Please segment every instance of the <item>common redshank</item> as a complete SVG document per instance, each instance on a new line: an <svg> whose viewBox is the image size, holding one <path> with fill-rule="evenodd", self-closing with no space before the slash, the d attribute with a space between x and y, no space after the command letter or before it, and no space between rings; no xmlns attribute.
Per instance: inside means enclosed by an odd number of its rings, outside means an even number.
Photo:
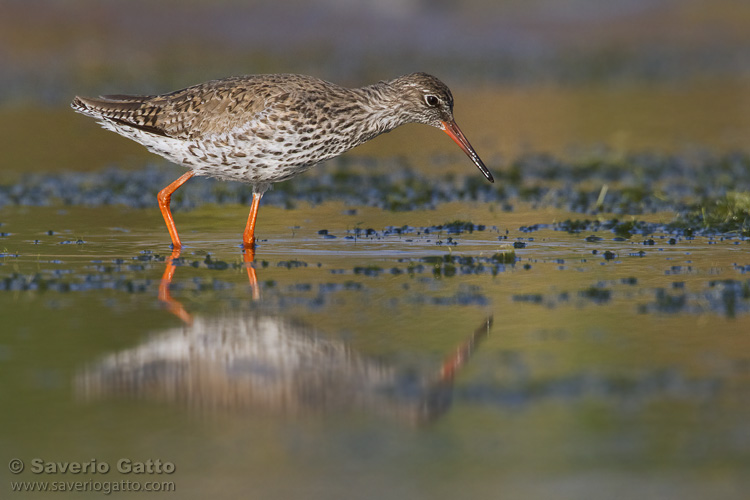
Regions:
<svg viewBox="0 0 750 500"><path fill-rule="evenodd" d="M435 77L424 73L414 73L360 88L346 88L309 76L286 74L242 76L211 81L163 95L108 95L97 98L75 97L71 105L76 111L95 118L101 126L146 146L149 150L190 170L160 191L157 198L175 249L182 246L170 209L172 193L195 175L250 183L253 187L253 202L243 238L244 248L254 248L254 229L261 197L272 183L286 180L373 138L406 123L423 123L439 128L448 134L472 160L489 182L494 182L492 175L461 131L453 117L453 97L448 87Z"/></svg>

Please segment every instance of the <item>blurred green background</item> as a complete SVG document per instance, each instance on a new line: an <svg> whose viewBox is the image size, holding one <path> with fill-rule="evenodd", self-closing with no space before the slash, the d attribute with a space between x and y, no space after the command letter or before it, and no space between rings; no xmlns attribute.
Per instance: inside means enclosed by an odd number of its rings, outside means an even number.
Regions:
<svg viewBox="0 0 750 500"><path fill-rule="evenodd" d="M306 1L220 1L5 0L0 6L0 181L14 179L14 173L43 170L90 170L114 161L122 166L139 166L152 157L137 145L98 131L93 121L72 114L67 106L73 96L115 93L162 93L207 80L231 75L274 72L306 73L352 87L414 71L433 72L455 90L457 117L476 147L499 152L498 163L530 150L563 155L604 145L620 151L647 150L678 152L694 146L719 150L745 150L750 130L750 5L742 0L635 0L627 2L594 0L464 1L389 0L369 3L343 0ZM365 155L384 150L418 155L420 149L444 151L453 146L417 126L412 134L390 134L362 150Z"/></svg>

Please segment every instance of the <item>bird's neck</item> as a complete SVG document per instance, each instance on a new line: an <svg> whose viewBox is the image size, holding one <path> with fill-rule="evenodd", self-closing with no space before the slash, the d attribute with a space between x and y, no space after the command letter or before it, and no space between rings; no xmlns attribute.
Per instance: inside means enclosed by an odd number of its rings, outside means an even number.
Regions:
<svg viewBox="0 0 750 500"><path fill-rule="evenodd" d="M362 143L380 134L388 132L402 125L413 121L400 105L400 94L387 82L380 82L352 90L361 113L358 120L361 124Z"/></svg>

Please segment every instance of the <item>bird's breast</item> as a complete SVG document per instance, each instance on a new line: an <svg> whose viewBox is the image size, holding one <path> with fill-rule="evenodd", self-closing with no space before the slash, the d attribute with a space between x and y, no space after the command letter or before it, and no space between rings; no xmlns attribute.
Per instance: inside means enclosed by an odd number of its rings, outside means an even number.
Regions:
<svg viewBox="0 0 750 500"><path fill-rule="evenodd" d="M258 126L248 126L236 129L229 133L188 141L181 150L181 157L173 159L195 170L196 174L251 183L271 183L286 180L310 168L316 164L339 155L351 147L346 140L337 134L321 130L313 126L303 126L283 125L281 129L266 123Z"/></svg>

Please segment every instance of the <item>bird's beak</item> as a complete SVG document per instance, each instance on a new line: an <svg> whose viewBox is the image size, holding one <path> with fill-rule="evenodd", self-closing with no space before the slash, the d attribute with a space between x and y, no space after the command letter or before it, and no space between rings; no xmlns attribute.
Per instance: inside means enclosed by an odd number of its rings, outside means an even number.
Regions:
<svg viewBox="0 0 750 500"><path fill-rule="evenodd" d="M489 182L494 182L494 178L488 168L484 164L476 152L461 131L455 121L451 120L450 122L442 121L442 130L446 132L470 158L475 164L486 178Z"/></svg>

